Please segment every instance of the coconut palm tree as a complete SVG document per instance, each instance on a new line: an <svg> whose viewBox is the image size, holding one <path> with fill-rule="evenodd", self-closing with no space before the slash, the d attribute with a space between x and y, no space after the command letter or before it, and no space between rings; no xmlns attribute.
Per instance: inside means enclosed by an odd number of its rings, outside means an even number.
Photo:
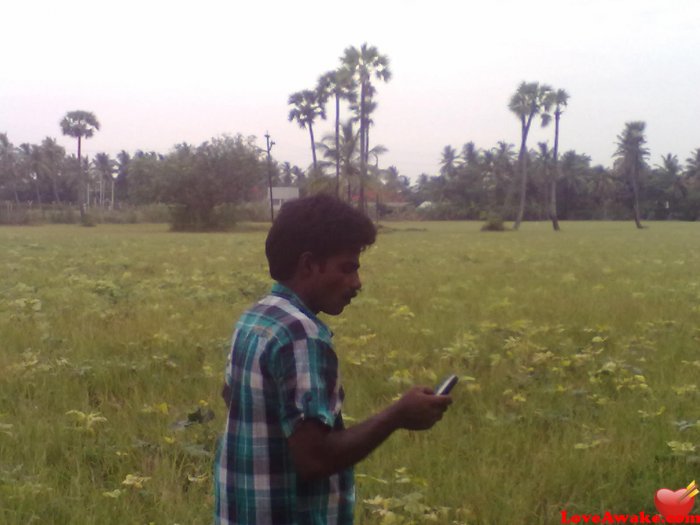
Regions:
<svg viewBox="0 0 700 525"><path fill-rule="evenodd" d="M325 109L319 97L318 91L306 89L292 94L288 100L288 104L293 106L289 113L288 118L289 121L296 121L301 128L308 128L310 136L312 153L313 167L314 171L318 170L313 129L313 125L318 117L325 121L326 116Z"/></svg>
<svg viewBox="0 0 700 525"><path fill-rule="evenodd" d="M317 89L322 100L327 98L332 95L335 100L335 149L336 155L335 159L336 175L336 196L340 196L340 106L340 101L345 100L351 103L355 102L357 97L355 84L352 77L352 72L342 66L335 70L327 72L319 78Z"/></svg>
<svg viewBox="0 0 700 525"><path fill-rule="evenodd" d="M351 72L360 89L359 107L361 159L360 188L360 209L365 210L364 181L367 175L367 166L369 155L368 136L370 106L371 98L373 93L372 78L381 81L388 82L391 77L388 57L379 53L376 47L363 43L360 48L350 47L345 49L341 62L343 66Z"/></svg>
<svg viewBox="0 0 700 525"><path fill-rule="evenodd" d="M18 168L19 174L28 187L34 189L34 195L39 206L42 206L42 201L41 180L42 176L40 166L41 159L39 146L28 143L23 143L17 148L18 158Z"/></svg>
<svg viewBox="0 0 700 525"><path fill-rule="evenodd" d="M551 98L549 94L552 90L550 86L536 82L522 82L511 98L508 107L521 122L521 141L518 162L521 179L520 203L514 229L518 230L523 218L526 200L527 178L527 139L534 116L540 115L542 126L546 126L551 119L549 112L551 105Z"/></svg>
<svg viewBox="0 0 700 525"><path fill-rule="evenodd" d="M651 173L649 184L651 191L650 199L655 201L657 207L656 212L657 218L671 218L674 213L677 212L682 202L687 196L688 190L684 182L680 161L676 155L670 153L662 155L660 164L655 165Z"/></svg>
<svg viewBox="0 0 700 525"><path fill-rule="evenodd" d="M77 138L78 142L77 150L79 171L79 196L78 200L87 199L86 186L86 182L82 174L82 167L81 146L83 138L90 138L100 129L100 125L95 115L91 112L81 110L69 111L60 122L60 125L63 135ZM86 200L81 203L81 218L83 218L85 213Z"/></svg>
<svg viewBox="0 0 700 525"><path fill-rule="evenodd" d="M559 140L560 119L564 109L568 103L569 95L564 89L559 89L551 93L551 99L550 103L554 106L553 115L554 113L555 129L554 143L552 155L553 168L550 184L549 209L549 214L554 231L560 231L560 228L557 214L556 191L557 180L561 177L561 171L558 160Z"/></svg>
<svg viewBox="0 0 700 525"><path fill-rule="evenodd" d="M341 125L341 131L337 141L334 135L326 135L318 145L322 152L323 157L329 160L334 160L339 159L340 174L341 180L345 180L347 197L348 202L352 202L352 182L360 173L360 158L359 137L353 126L353 121L349 120Z"/></svg>
<svg viewBox="0 0 700 525"><path fill-rule="evenodd" d="M542 187L544 205L543 209L548 209L549 197L547 193L551 179L553 170L553 150L549 146L547 142L538 142L537 149L531 155L533 159L532 168L532 174L530 178L534 182L534 187L537 191Z"/></svg>
<svg viewBox="0 0 700 525"><path fill-rule="evenodd" d="M115 187L116 195L119 200L127 200L128 194L129 166L131 162L131 158L128 152L122 149L116 156L116 161L118 172L115 182Z"/></svg>
<svg viewBox="0 0 700 525"><path fill-rule="evenodd" d="M684 175L686 179L686 182L689 187L695 187L700 189L700 148L696 148L686 160L686 166L684 171Z"/></svg>
<svg viewBox="0 0 700 525"><path fill-rule="evenodd" d="M456 175L458 166L457 165L458 156L455 148L449 145L448 145L443 148L441 155L439 173L447 179L452 179Z"/></svg>
<svg viewBox="0 0 700 525"><path fill-rule="evenodd" d="M113 183L112 171L115 164L114 162L107 153L97 153L93 161L93 165L98 173L100 180L100 206L104 208L104 191L105 181L109 181Z"/></svg>
<svg viewBox="0 0 700 525"><path fill-rule="evenodd" d="M61 202L58 186L59 181L61 178L61 173L65 158L65 149L57 143L54 138L46 137L42 142L38 150L38 170L50 181L53 194L54 202L60 204Z"/></svg>
<svg viewBox="0 0 700 525"><path fill-rule="evenodd" d="M479 151L474 142L470 141L463 145L460 155L462 158L465 164L471 167L476 167L479 163Z"/></svg>
<svg viewBox="0 0 700 525"><path fill-rule="evenodd" d="M495 202L503 202L503 210L501 214L504 219L510 214L510 205L514 191L515 183L513 161L515 157L514 146L506 141L499 141L496 147L492 149L493 155L493 170L495 181Z"/></svg>
<svg viewBox="0 0 700 525"><path fill-rule="evenodd" d="M640 217L639 196L639 189L641 173L647 168L646 159L649 155L649 150L644 146L646 139L644 135L645 129L645 122L641 121L634 121L625 123L625 128L621 134L617 136L617 148L613 156L617 158L616 166L621 174L626 177L632 188L633 192L633 207L635 224L638 229L643 228Z"/></svg>
<svg viewBox="0 0 700 525"><path fill-rule="evenodd" d="M700 148L696 148L686 160L686 164L683 172L684 184L688 192L685 202L685 206L687 210L686 217L695 219L696 220L700 218Z"/></svg>

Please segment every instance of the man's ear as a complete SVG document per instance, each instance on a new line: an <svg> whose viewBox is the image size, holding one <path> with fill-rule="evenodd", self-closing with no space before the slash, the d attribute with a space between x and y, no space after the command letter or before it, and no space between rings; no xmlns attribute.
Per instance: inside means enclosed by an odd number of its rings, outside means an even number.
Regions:
<svg viewBox="0 0 700 525"><path fill-rule="evenodd" d="M318 264L312 253L307 251L302 253L299 258L297 265L297 275L302 278L306 278L313 274L314 270L314 267L318 268Z"/></svg>

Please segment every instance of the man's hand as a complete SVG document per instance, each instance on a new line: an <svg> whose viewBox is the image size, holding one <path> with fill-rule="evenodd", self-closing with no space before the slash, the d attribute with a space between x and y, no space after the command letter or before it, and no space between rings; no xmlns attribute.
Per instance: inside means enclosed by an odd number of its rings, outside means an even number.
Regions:
<svg viewBox="0 0 700 525"><path fill-rule="evenodd" d="M389 408L394 412L394 416L398 427L410 430L425 430L430 428L441 419L448 406L452 403L452 398L448 395L435 395L432 389L425 387L414 387L409 390L397 401Z"/></svg>
<svg viewBox="0 0 700 525"><path fill-rule="evenodd" d="M299 422L288 440L292 458L300 477L306 480L323 478L359 462L375 449L397 429L420 430L428 429L441 419L443 414L452 401L450 396L435 395L432 389L425 387L414 387L408 391L397 401L382 411L349 429L335 430L315 419L308 419Z"/></svg>

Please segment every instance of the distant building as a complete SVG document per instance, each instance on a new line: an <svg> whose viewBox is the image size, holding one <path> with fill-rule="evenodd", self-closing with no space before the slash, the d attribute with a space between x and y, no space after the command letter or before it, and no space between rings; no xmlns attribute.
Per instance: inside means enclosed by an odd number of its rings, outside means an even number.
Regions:
<svg viewBox="0 0 700 525"><path fill-rule="evenodd" d="M272 205L275 212L279 211L282 205L286 202L298 199L299 197L299 188L295 187L272 187ZM269 189L266 192L266 201L269 205L270 200Z"/></svg>

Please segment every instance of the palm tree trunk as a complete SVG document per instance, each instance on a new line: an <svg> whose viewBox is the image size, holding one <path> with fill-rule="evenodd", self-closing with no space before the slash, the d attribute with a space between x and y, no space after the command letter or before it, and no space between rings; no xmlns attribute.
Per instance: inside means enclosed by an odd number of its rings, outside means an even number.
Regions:
<svg viewBox="0 0 700 525"><path fill-rule="evenodd" d="M634 201L633 205L634 211L634 218L637 229L643 229L641 222L640 216L639 199L639 193L637 181L638 179L637 175L637 171L635 168L632 174L632 182Z"/></svg>
<svg viewBox="0 0 700 525"><path fill-rule="evenodd" d="M369 118L367 118L367 122L365 132L365 166L368 167L369 163L369 130L370 132Z"/></svg>
<svg viewBox="0 0 700 525"><path fill-rule="evenodd" d="M335 109L336 113L335 124L335 142L336 164L336 196L340 199L340 161L339 138L339 122L340 100L340 96L338 91L336 91L335 98Z"/></svg>
<svg viewBox="0 0 700 525"><path fill-rule="evenodd" d="M366 114L365 102L366 92L366 84L364 80L361 85L360 106L360 166L359 189L359 206L361 211L365 212L365 202L364 185L367 169L365 149L366 121Z"/></svg>
<svg viewBox="0 0 700 525"><path fill-rule="evenodd" d="M314 174L316 173L317 169L317 162L314 137L313 130L311 123L308 124L309 128L310 136L312 153L313 165Z"/></svg>
<svg viewBox="0 0 700 525"><path fill-rule="evenodd" d="M550 206L549 213L553 228L556 232L560 230L557 214L556 197L556 184L557 180L560 176L560 168L558 160L559 121L561 115L557 112L555 115L555 134L553 155L554 169L552 176L550 194Z"/></svg>
<svg viewBox="0 0 700 525"><path fill-rule="evenodd" d="M81 151L81 136L78 136L78 202L80 209L80 213L81 221L84 220L86 211L86 205L87 199L83 200L86 196L86 182L83 178L82 168Z"/></svg>

